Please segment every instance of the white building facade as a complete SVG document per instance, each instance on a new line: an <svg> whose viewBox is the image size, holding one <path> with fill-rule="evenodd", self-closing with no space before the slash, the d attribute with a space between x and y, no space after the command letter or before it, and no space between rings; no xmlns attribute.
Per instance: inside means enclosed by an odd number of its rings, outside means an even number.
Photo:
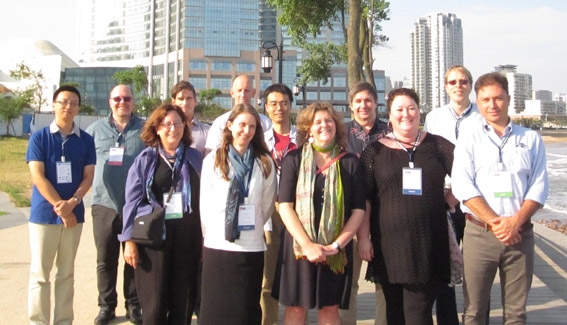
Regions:
<svg viewBox="0 0 567 325"><path fill-rule="evenodd" d="M449 68L455 65L463 65L463 34L461 21L454 13L433 13L418 19L414 26L414 30L410 35L412 56L411 79L412 88L420 95L420 108L430 110L447 104L449 100L445 90L444 75Z"/></svg>

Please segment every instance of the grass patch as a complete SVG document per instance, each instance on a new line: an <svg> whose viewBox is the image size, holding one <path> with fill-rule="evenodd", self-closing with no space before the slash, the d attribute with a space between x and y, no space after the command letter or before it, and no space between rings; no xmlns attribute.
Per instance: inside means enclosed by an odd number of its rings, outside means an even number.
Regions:
<svg viewBox="0 0 567 325"><path fill-rule="evenodd" d="M18 207L25 207L30 206L32 183L30 173L25 158L28 140L14 137L0 137L0 191L7 192Z"/></svg>
<svg viewBox="0 0 567 325"><path fill-rule="evenodd" d="M0 211L0 216L3 216L8 214L8 212L4 211Z"/></svg>

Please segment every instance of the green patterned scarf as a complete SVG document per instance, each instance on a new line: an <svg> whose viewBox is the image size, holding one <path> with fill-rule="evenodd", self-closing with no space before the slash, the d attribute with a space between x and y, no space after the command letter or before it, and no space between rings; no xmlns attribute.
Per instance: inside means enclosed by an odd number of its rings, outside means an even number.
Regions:
<svg viewBox="0 0 567 325"><path fill-rule="evenodd" d="M315 217L313 202L313 196L316 173L316 166L312 150L325 151L329 150L317 148L310 144L306 143L302 149L302 157L296 190L296 197L295 210L302 225L312 242L327 245L333 242L338 236L344 225L344 200L342 183L340 173L339 160L331 164L327 171L324 190L323 201L323 205L319 229L315 229L314 221ZM334 273L344 273L344 269L347 263L346 253L343 249L338 254L327 257L327 262ZM305 257L299 244L294 239L293 246L295 255L297 259ZM330 148L332 158L336 157L340 153L339 148L334 142Z"/></svg>

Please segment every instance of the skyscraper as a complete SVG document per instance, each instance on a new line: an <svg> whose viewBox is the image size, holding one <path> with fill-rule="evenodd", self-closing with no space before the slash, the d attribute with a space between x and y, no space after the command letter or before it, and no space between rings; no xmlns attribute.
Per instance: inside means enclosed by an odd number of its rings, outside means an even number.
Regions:
<svg viewBox="0 0 567 325"><path fill-rule="evenodd" d="M447 13L435 13L420 17L414 25L414 30L410 35L412 56L411 79L412 86L419 95L421 100L420 107L429 110L439 107L448 103L448 97L445 91L444 78L444 74L452 65L463 65L463 36L461 23L461 19L457 18L455 14Z"/></svg>
<svg viewBox="0 0 567 325"><path fill-rule="evenodd" d="M495 67L495 71L499 72L507 78L508 82L509 94L511 98L510 105L510 114L518 114L524 111L526 107L525 101L531 99L532 89L532 76L529 74L517 73L517 65L502 65Z"/></svg>
<svg viewBox="0 0 567 325"><path fill-rule="evenodd" d="M266 5L265 0L217 0L213 1L197 0L92 0L91 5L91 24L92 28L90 47L86 60L92 65L131 67L141 65L146 67L150 81L150 92L157 97L166 98L171 87L180 80L189 80L198 89L219 88L223 93L219 99L221 106L232 107L231 100L228 92L232 81L237 75L245 74L250 76L255 84L260 83L259 89L262 90L272 83L272 75L262 73L260 66L260 48L261 40L273 38L275 34L276 16L272 9Z"/></svg>

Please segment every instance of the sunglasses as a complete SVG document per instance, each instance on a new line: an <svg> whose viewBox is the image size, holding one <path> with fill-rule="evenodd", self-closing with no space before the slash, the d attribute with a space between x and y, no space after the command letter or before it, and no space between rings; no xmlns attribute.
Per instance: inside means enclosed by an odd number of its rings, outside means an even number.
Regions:
<svg viewBox="0 0 567 325"><path fill-rule="evenodd" d="M132 101L132 97L126 96L124 97L120 96L116 96L118 97L113 97L112 100L117 103L122 102L120 101L128 102Z"/></svg>
<svg viewBox="0 0 567 325"><path fill-rule="evenodd" d="M460 85L468 85L469 81L465 79L466 80L453 80L447 81L447 84L454 86L455 85L458 83Z"/></svg>

